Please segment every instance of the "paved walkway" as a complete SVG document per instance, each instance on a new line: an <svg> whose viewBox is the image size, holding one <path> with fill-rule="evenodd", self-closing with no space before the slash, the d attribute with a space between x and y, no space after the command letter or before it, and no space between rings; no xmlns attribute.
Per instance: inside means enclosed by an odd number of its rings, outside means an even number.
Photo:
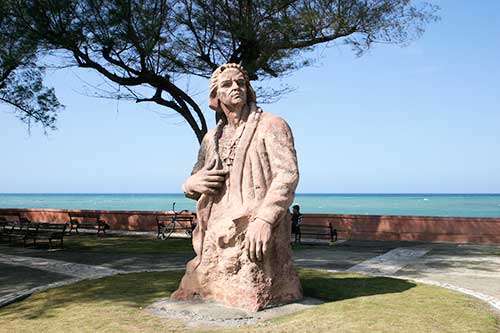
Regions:
<svg viewBox="0 0 500 333"><path fill-rule="evenodd" d="M403 242L368 241L348 241L332 248L318 247L295 251L295 261L298 266L324 269L335 272L349 272L406 279L442 287L470 295L487 302L495 309L500 312L500 244L493 245L439 244Z"/></svg>
<svg viewBox="0 0 500 333"><path fill-rule="evenodd" d="M337 272L355 272L364 274L397 277L440 286L478 297L500 311L500 245L469 245L368 241L345 241L331 247L323 246L305 246L294 251L295 264L302 267L324 269ZM36 249L0 246L0 307L28 296L34 292L82 280L132 272L172 270L184 269L186 261L190 259L191 254L111 254L37 250Z"/></svg>
<svg viewBox="0 0 500 333"><path fill-rule="evenodd" d="M41 258L3 254L0 258L0 263L8 265L21 266L28 267L49 272L61 274L84 279L98 278L123 273L124 271L108 268L101 266L96 266L83 264L73 263L57 260Z"/></svg>

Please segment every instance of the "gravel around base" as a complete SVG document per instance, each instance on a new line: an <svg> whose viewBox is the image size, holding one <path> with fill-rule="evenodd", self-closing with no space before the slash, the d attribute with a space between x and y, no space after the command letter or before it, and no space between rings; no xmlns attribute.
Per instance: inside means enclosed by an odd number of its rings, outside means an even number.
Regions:
<svg viewBox="0 0 500 333"><path fill-rule="evenodd" d="M226 307L222 305L210 302L195 302L177 301L166 298L158 301L145 309L147 311L164 319L174 319L183 321L188 327L195 327L199 325L204 325L229 328L257 324L261 326L270 324L269 322L257 323L260 321L266 320L302 311L324 303L323 301L312 298L308 298L289 304L273 307L254 313L235 308Z"/></svg>

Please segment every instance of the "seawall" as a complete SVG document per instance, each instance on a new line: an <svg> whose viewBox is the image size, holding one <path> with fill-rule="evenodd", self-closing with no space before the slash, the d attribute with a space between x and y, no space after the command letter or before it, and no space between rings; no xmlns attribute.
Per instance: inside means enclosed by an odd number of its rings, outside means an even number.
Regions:
<svg viewBox="0 0 500 333"><path fill-rule="evenodd" d="M319 214L305 214L303 218L303 224L325 225L332 224L333 228L337 229L339 238L344 239L389 240L439 242L464 243L500 243L500 218L477 218L455 217L371 215ZM46 222L65 223L69 222L68 212L84 212L95 213L109 224L112 230L147 231L156 231L156 216L161 215L167 215L172 213L165 211L116 211L94 210L67 210L45 209L0 209L0 216L20 216L25 217L34 222Z"/></svg>

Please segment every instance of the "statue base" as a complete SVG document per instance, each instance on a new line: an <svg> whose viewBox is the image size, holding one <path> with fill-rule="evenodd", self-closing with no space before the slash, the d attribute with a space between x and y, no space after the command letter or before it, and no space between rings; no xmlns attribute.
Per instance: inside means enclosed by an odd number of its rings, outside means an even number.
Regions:
<svg viewBox="0 0 500 333"><path fill-rule="evenodd" d="M161 318L171 320L180 320L190 327L211 326L227 328L238 327L246 325L256 324L262 321L281 316L292 314L324 303L323 301L312 298L304 298L293 303L267 308L258 312L250 312L242 309L227 307L214 302L192 301L180 301L167 298L158 301L147 307L145 310Z"/></svg>
<svg viewBox="0 0 500 333"><path fill-rule="evenodd" d="M261 261L251 261L248 256L245 247L246 230L248 229L248 219L241 219L236 222L230 219L213 219L203 238L203 250L187 264L185 273L177 290L170 297L179 301L211 301L228 307L241 308L254 313L277 304L285 304L294 302L303 298L299 277L293 266L292 253L290 242L290 219L284 217L273 231L266 254ZM193 234L193 245L197 235Z"/></svg>

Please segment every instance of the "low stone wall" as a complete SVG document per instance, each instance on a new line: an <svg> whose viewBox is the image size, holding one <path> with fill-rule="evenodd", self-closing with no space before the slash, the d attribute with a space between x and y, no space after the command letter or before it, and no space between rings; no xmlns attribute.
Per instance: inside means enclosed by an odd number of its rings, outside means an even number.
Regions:
<svg viewBox="0 0 500 333"><path fill-rule="evenodd" d="M361 215L319 214L305 214L303 218L303 224L320 224L327 225L331 223L338 233L340 239L361 239L419 241L463 243L500 243L500 218L474 218L450 217L400 216ZM89 212L96 213L111 226L111 230L150 231L156 231L156 216L171 214L167 211L122 211L84 210L26 209L0 209L0 216L14 216L21 215L35 222L52 222L65 223L69 221L68 212Z"/></svg>
<svg viewBox="0 0 500 333"><path fill-rule="evenodd" d="M82 212L95 213L99 215L99 218L107 222L110 226L111 230L147 231L157 231L157 226L156 217L159 215L166 215L171 214L171 212L165 211L115 211L93 210L67 210L45 209L0 209L0 216L15 216L19 215L27 218L31 221L36 222L67 223L69 222L69 217L68 212Z"/></svg>
<svg viewBox="0 0 500 333"><path fill-rule="evenodd" d="M396 216L362 215L316 214L305 214L303 218L303 224L328 225L330 222L337 231L340 239L362 239L385 240L421 241L438 242L465 243L500 243L500 218L475 218L453 217L413 216Z"/></svg>

